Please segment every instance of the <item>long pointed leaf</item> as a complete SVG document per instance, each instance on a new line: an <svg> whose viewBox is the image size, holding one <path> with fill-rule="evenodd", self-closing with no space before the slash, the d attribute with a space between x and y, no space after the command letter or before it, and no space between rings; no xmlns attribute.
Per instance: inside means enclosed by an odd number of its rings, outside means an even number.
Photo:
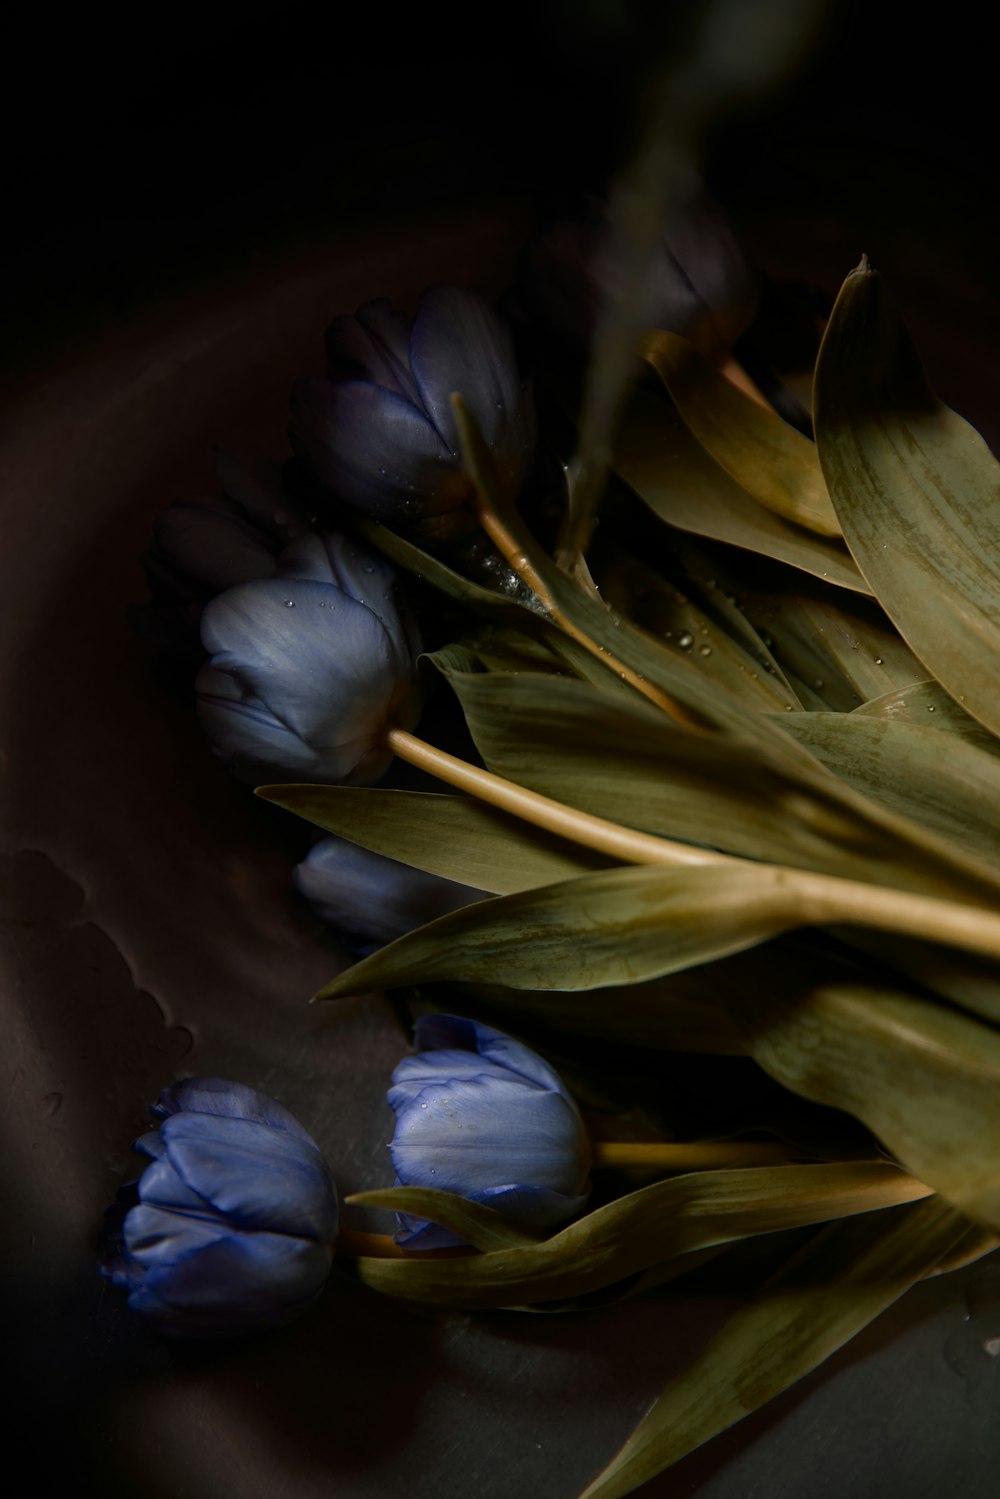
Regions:
<svg viewBox="0 0 1000 1499"><path fill-rule="evenodd" d="M386 789L300 785L258 787L257 794L325 829L382 855L475 888L499 894L513 893L607 867L610 861L589 850L561 840L473 798Z"/></svg>
<svg viewBox="0 0 1000 1499"><path fill-rule="evenodd" d="M831 1162L818 1165L795 1165L694 1172L648 1186L599 1208L548 1239L467 1258L442 1261L417 1255L404 1259L363 1258L357 1262L360 1277L376 1290L399 1297L470 1309L530 1304L589 1294L674 1256L751 1236L859 1214L877 1213L880 1208L925 1197L928 1190L891 1166L867 1162ZM378 1194L379 1206L438 1214L457 1226L462 1203L446 1193L427 1192L417 1197L412 1189L388 1189Z"/></svg>
<svg viewBox="0 0 1000 1499"><path fill-rule="evenodd" d="M915 350L876 275L864 263L845 280L826 331L816 370L816 432L822 467L851 552L885 609L920 660L958 703L995 733L1000 726L1000 467L978 433L931 394Z"/></svg>
<svg viewBox="0 0 1000 1499"><path fill-rule="evenodd" d="M678 1380L667 1388L612 1462L584 1492L580 1499L619 1499L789 1387L835 1352L944 1258L967 1231L966 1220L936 1200L829 1227L795 1256L746 1308L736 1313Z"/></svg>
<svg viewBox="0 0 1000 1499"><path fill-rule="evenodd" d="M768 510L826 538L840 538L840 526L824 482L814 443L785 423L775 412L760 405L733 385L687 341L675 334L659 331L645 336L642 354L663 381L683 421L701 446L753 499Z"/></svg>
<svg viewBox="0 0 1000 1499"><path fill-rule="evenodd" d="M628 408L616 446L614 465L617 473L664 522L681 530L717 540L781 561L846 589L868 594L872 591L841 542L815 535L757 504L698 444L669 404L637 390Z"/></svg>

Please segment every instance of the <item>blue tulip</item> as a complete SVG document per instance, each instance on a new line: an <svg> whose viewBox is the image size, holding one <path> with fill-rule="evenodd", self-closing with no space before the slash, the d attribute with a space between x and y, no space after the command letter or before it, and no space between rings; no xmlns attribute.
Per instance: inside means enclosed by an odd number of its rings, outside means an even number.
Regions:
<svg viewBox="0 0 1000 1499"><path fill-rule="evenodd" d="M724 353L747 330L757 305L757 280L720 208L694 184L687 202L676 207L649 267L643 295L643 326L682 334L712 357ZM613 237L604 212L598 205L588 218L558 222L542 233L526 251L519 293L528 312L549 328L578 345L588 342L607 299L621 295L621 271Z"/></svg>
<svg viewBox="0 0 1000 1499"><path fill-rule="evenodd" d="M303 462L336 496L391 527L412 531L423 541L454 539L473 528L470 513L464 508L470 489L463 470L450 396L460 393L494 455L499 478L513 493L520 486L531 460L536 435L531 395L519 376L509 331L486 301L473 293L443 286L423 293L413 321L383 300L367 303L353 316L338 317L327 332L328 378L299 381L292 398L292 441Z"/></svg>
<svg viewBox="0 0 1000 1499"><path fill-rule="evenodd" d="M231 587L275 574L279 555L292 539L310 527L306 515L287 490L283 464L255 453L216 451L216 470L224 492L211 498L194 498L173 502L154 521L152 543L143 561L156 602L204 602Z"/></svg>
<svg viewBox="0 0 1000 1499"><path fill-rule="evenodd" d="M264 1329L291 1321L316 1300L330 1271L338 1219L336 1188L316 1143L289 1112L263 1092L217 1078L195 1078L165 1088L151 1112L160 1126L136 1140L135 1149L151 1159L139 1179L120 1190L118 1204L109 1211L101 1274L128 1291L128 1306L158 1331L176 1338L214 1337Z"/></svg>
<svg viewBox="0 0 1000 1499"><path fill-rule="evenodd" d="M394 571L378 553L340 535L310 535L298 539L282 554L275 577L248 583L225 592L204 610L201 639L211 658L197 679L200 715L214 750L234 773L253 784L278 780L366 784L383 775L393 757L383 741L388 727L414 728L421 704L414 663L421 644L398 591Z"/></svg>
<svg viewBox="0 0 1000 1499"><path fill-rule="evenodd" d="M388 1100L396 1116L396 1130L390 1149L399 1185L439 1188L492 1207L526 1228L546 1229L563 1223L584 1208L589 1192L589 1139L577 1107L557 1073L535 1053L500 1032L471 1020L436 1014L418 1021L415 1030L416 1055L404 1059L395 1070ZM436 1225L401 1215L396 1241L411 1249L429 1249L462 1243L456 1235Z"/></svg>
<svg viewBox="0 0 1000 1499"><path fill-rule="evenodd" d="M337 928L354 949L365 954L418 927L473 902L488 898L485 892L397 862L338 837L327 837L316 843L307 856L294 870L293 878L297 888L325 920Z"/></svg>

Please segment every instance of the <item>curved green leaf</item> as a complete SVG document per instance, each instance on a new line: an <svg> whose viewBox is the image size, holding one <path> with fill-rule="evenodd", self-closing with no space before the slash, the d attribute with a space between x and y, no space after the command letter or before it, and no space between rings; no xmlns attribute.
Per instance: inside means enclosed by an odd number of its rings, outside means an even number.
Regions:
<svg viewBox="0 0 1000 1499"><path fill-rule="evenodd" d="M259 787L256 794L327 830L392 859L490 893L507 894L609 867L610 860L588 849L567 842L473 798L387 789L294 784Z"/></svg>
<svg viewBox="0 0 1000 1499"><path fill-rule="evenodd" d="M740 391L685 339L667 331L646 334L641 354L660 376L688 430L720 467L764 508L825 538L841 537L840 525L822 476L815 444L784 422L777 414Z"/></svg>
<svg viewBox="0 0 1000 1499"><path fill-rule="evenodd" d="M941 1262L966 1235L967 1221L935 1199L829 1227L792 1258L749 1305L737 1312L703 1349L693 1363L663 1393L610 1464L582 1494L580 1499L619 1499L783 1391L820 1364Z"/></svg>
<svg viewBox="0 0 1000 1499"><path fill-rule="evenodd" d="M823 470L851 552L889 616L930 673L965 710L995 733L1000 729L1000 467L978 433L932 395L912 343L884 293L880 279L864 262L844 283L824 337L816 370L816 434Z"/></svg>
<svg viewBox="0 0 1000 1499"><path fill-rule="evenodd" d="M943 744L940 733L901 716L883 717L856 714L795 713L784 716L783 727L801 742L816 758L861 793L922 824L1000 870L1000 759L958 733Z"/></svg>
<svg viewBox="0 0 1000 1499"><path fill-rule="evenodd" d="M811 992L741 1007L726 999L724 1006L731 1024L741 1029L744 1050L780 1083L815 1102L844 1110L861 1120L908 1169L977 1221L1000 1229L1000 1031L930 1000L863 983L826 985L821 982Z"/></svg>
<svg viewBox="0 0 1000 1499"><path fill-rule="evenodd" d="M866 1162L829 1162L817 1165L759 1167L690 1173L651 1185L605 1205L543 1241L458 1259L363 1257L356 1262L359 1275L370 1287L395 1297L473 1310L540 1303L586 1295L679 1255L751 1236L879 1210L926 1196L928 1190L890 1165ZM421 1208L447 1215L456 1224L461 1199L445 1200L450 1194L426 1193L420 1199ZM409 1210L416 1200L398 1188L378 1193L381 1206Z"/></svg>
<svg viewBox="0 0 1000 1499"><path fill-rule="evenodd" d="M714 959L761 942L797 923L786 872L759 865L672 869L654 865L619 868L476 904L429 923L374 953L327 984L315 998L324 999L436 979L473 982L501 981L506 987L526 989L592 989L653 978Z"/></svg>
<svg viewBox="0 0 1000 1499"><path fill-rule="evenodd" d="M874 882L942 893L976 886L979 901L996 899L997 879L981 862L828 775L810 756L786 758L781 748L730 734L707 734L682 728L640 701L630 705L577 680L468 671L469 654L451 646L429 658L447 675L461 702L476 745L491 770L530 789L597 815L664 836L733 853L858 878L864 859L864 877Z"/></svg>
<svg viewBox="0 0 1000 1499"><path fill-rule="evenodd" d="M671 406L640 390L634 394L619 433L614 460L615 470L657 516L671 526L770 557L849 590L865 593L872 591L841 541L820 537L758 505L697 443Z"/></svg>

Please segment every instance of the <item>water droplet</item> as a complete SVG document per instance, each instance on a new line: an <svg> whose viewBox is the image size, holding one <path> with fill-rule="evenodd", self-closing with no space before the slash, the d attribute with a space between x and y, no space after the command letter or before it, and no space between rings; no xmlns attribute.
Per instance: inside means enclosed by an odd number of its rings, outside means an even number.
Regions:
<svg viewBox="0 0 1000 1499"><path fill-rule="evenodd" d="M374 565L370 564L366 564L364 568L364 572L369 575L374 574L375 570Z"/></svg>
<svg viewBox="0 0 1000 1499"><path fill-rule="evenodd" d="M291 608L296 607L295 600L285 600L285 608Z"/></svg>
<svg viewBox="0 0 1000 1499"><path fill-rule="evenodd" d="M677 643L680 648L684 650L688 650L694 645L694 636L690 633L685 631L678 636Z"/></svg>
<svg viewBox="0 0 1000 1499"><path fill-rule="evenodd" d="M710 656L712 653L712 647L706 644L702 644L699 648L699 653L704 657Z"/></svg>
<svg viewBox="0 0 1000 1499"><path fill-rule="evenodd" d="M881 666L883 663L883 658L879 657L874 657L874 664Z"/></svg>
<svg viewBox="0 0 1000 1499"><path fill-rule="evenodd" d="M428 1104L425 1100L423 1103L422 1101L420 1107L425 1110L428 1106Z"/></svg>
<svg viewBox="0 0 1000 1499"><path fill-rule="evenodd" d="M814 689L818 691L822 689L824 685L824 682L822 678L816 678L814 681Z"/></svg>
<svg viewBox="0 0 1000 1499"><path fill-rule="evenodd" d="M381 466L379 468L379 472L381 476L386 476L386 468Z"/></svg>
<svg viewBox="0 0 1000 1499"><path fill-rule="evenodd" d="M936 711L936 706L932 704L928 706L928 712L932 713Z"/></svg>
<svg viewBox="0 0 1000 1499"><path fill-rule="evenodd" d="M792 705L790 704L786 704L785 707L785 711L791 712L792 710Z"/></svg>

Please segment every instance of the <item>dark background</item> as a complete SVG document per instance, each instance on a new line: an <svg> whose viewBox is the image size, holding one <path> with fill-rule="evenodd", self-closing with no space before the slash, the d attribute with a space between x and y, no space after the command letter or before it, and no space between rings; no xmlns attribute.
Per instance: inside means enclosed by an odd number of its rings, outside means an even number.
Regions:
<svg viewBox="0 0 1000 1499"><path fill-rule="evenodd" d="M413 1471L462 1475L441 1493L563 1493L614 1450L666 1373L703 1334L704 1307L627 1307L619 1317L426 1326L335 1282L321 1315L253 1353L172 1353L141 1332L91 1271L99 1212L133 1162L127 1148L163 1080L188 1066L184 1026L196 1018L196 1067L272 1086L339 1155L345 1191L380 1179L385 1121L353 1118L355 1098L377 1100L400 1049L398 1026L374 1001L323 1029L300 1001L329 975L329 961L287 893L288 869L209 762L184 705L172 715L124 625L123 597L142 596L138 559L157 507L210 482L213 441L280 446L287 389L321 341L320 294L282 304L272 326L208 344L206 301L255 268L285 293L290 251L358 231L421 221L456 203L520 202L540 214L603 182L628 142L636 92L658 27L682 28L695 5L546 2L529 8L424 6L418 18L375 7L264 6L16 16L5 23L3 267L0 290L10 393L41 387L13 413L10 465L0 520L15 519L5 643L15 660L10 781L21 790L8 877L23 987L5 990L33 1071L7 1078L5 1161L21 1195L5 1219L11 1301L4 1318L34 1476L78 1493L200 1497L409 1492ZM765 265L833 288L865 249L893 277L948 398L987 427L997 381L978 374L968 350L1000 347L993 60L965 2L948 6L921 30L908 7L834 4L821 46L779 97L759 100L721 128L709 151L708 175ZM995 1263L963 1280L928 1282L811 1380L652 1486L659 1495L887 1496L993 1495L997 1364L977 1357L998 1297ZM206 849L196 880L188 850ZM267 306L257 291L237 305Z"/></svg>
<svg viewBox="0 0 1000 1499"><path fill-rule="evenodd" d="M629 140L636 86L660 36L671 46L700 7L687 3L546 0L532 7L423 6L418 13L372 6L260 5L252 13L221 7L71 13L57 20L40 9L6 23L5 199L11 211L3 238L2 290L9 356L38 351L77 329L126 318L147 302L331 228L426 212L443 203L514 191L544 207L604 181ZM964 190L962 241L973 265L993 258L997 181L992 62L968 3L951 4L922 25L911 7L834 0L814 54L778 96L751 104L719 131L709 156L709 176L738 219L755 220L776 204L859 216L870 237L890 209L897 221L918 208L924 228L955 216L949 181Z"/></svg>

